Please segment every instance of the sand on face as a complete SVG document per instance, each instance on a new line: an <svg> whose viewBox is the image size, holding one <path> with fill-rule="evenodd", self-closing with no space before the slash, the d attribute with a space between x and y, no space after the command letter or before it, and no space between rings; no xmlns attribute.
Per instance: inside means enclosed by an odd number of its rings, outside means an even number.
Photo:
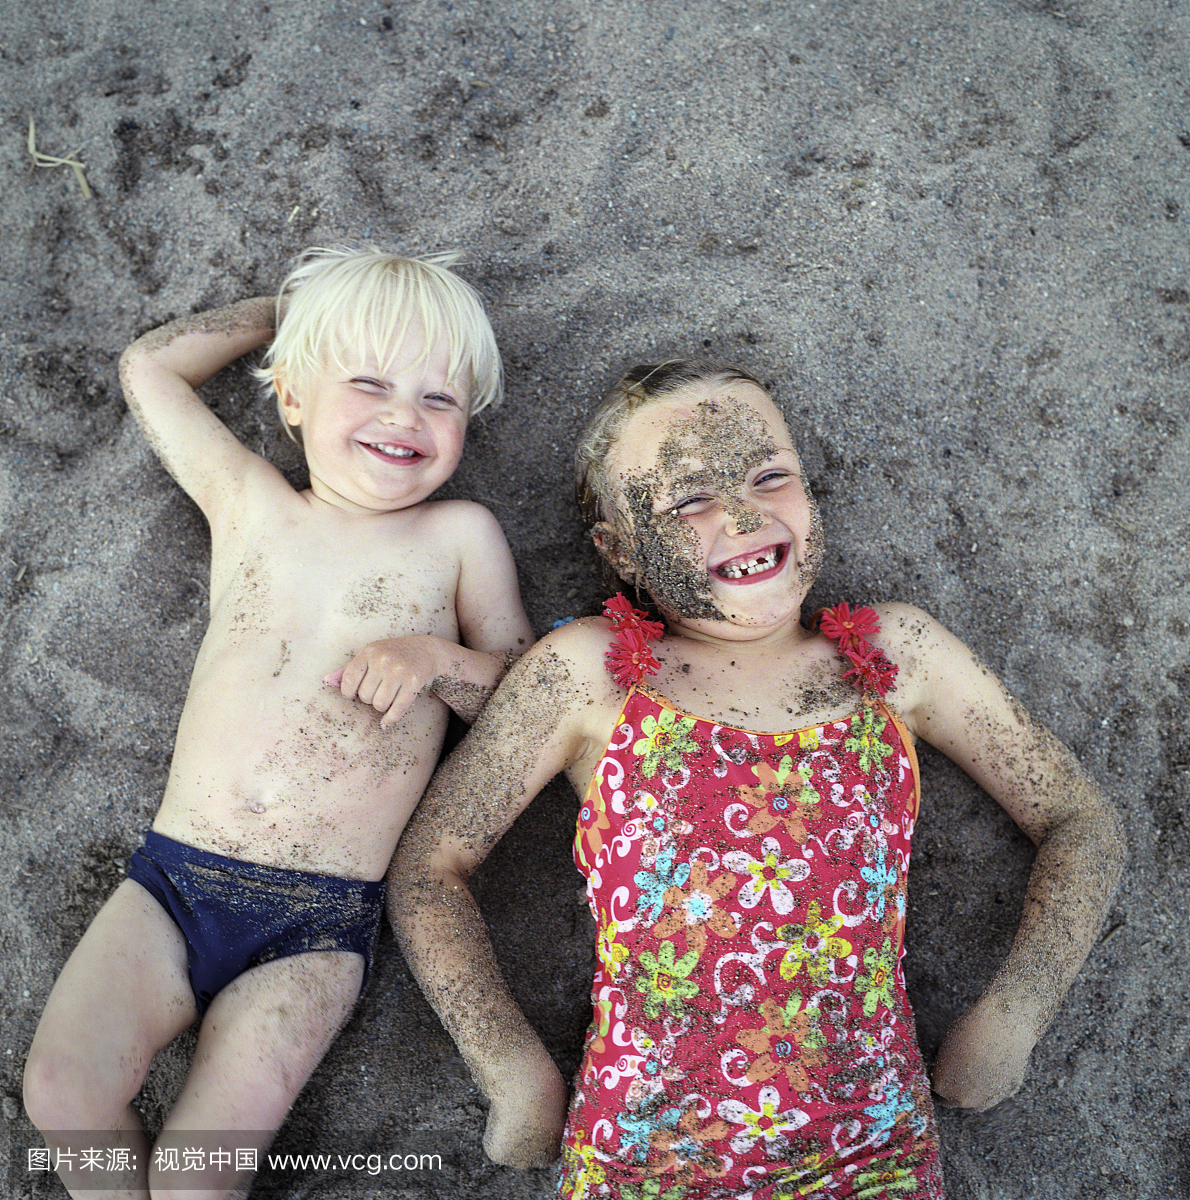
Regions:
<svg viewBox="0 0 1190 1200"><path fill-rule="evenodd" d="M115 359L133 336L178 314L272 290L300 247L362 238L415 251L465 246L465 274L488 298L510 378L506 406L474 421L463 466L443 493L487 503L509 533L534 627L597 608L603 579L569 499L569 452L592 402L628 363L696 352L740 361L782 406L823 513L826 555L808 603L911 599L957 631L1121 802L1133 850L1128 874L1097 946L1013 1100L986 1115L939 1114L949 1191L954 1197L1171 1197L1190 1187L1184 1096L1187 805L1187 364L1190 360L1190 132L1183 123L1188 19L1164 3L750 5L578 6L418 2L394 7L133 5L87 0L60 17L45 6L13 6L0 39L7 126L0 371L0 476L4 908L0 931L0 1088L12 1162L36 1141L19 1105L22 1059L59 966L123 870L160 797L190 667L206 623L204 522L154 459L119 397ZM292 1114L286 1146L336 1151L332 1130L365 1131L375 1147L439 1152L445 1166L399 1177L424 1197L548 1197L549 1172L512 1176L482 1159L478 1094L385 934L367 997ZM1025 839L940 756L924 752L924 800L911 873L907 973L926 1055L990 977L1012 938L1031 855ZM477 882L514 990L567 1071L578 1062L592 962L591 932L568 853L577 801L556 784L496 850ZM300 456L241 367L206 390L237 435L301 480ZM155 1065L141 1102L151 1126L169 1109L192 1048L184 1038ZM25 147L30 112L41 152L85 163L89 200L70 166L34 167ZM12 1194L60 1194L22 1173ZM347 1177L319 1184L327 1198L353 1194Z"/></svg>

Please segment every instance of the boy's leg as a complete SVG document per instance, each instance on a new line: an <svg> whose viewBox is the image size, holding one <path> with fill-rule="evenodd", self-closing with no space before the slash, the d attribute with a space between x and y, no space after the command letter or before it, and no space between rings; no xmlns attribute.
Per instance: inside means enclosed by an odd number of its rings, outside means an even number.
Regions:
<svg viewBox="0 0 1190 1200"><path fill-rule="evenodd" d="M51 992L29 1052L25 1070L25 1105L34 1124L49 1134L51 1152L73 1147L54 1145L53 1131L76 1130L113 1131L114 1143L129 1149L135 1158L135 1182L129 1192L94 1192L105 1200L147 1195L148 1148L138 1115L129 1103L141 1086L153 1055L193 1022L198 1013L189 984L184 937L166 912L142 886L126 879L98 913L64 967ZM79 1197L93 1194L73 1186L70 1194Z"/></svg>
<svg viewBox="0 0 1190 1200"><path fill-rule="evenodd" d="M220 1149L254 1148L263 1153L297 1096L351 1012L358 997L365 965L361 955L346 951L321 951L285 957L250 969L218 993L204 1017L190 1073L162 1132L162 1140L183 1129L223 1134L249 1130L262 1135L256 1140L221 1139ZM165 1200L183 1176L159 1173L154 1165L150 1173L155 1200ZM232 1173L227 1174L207 1192L188 1190L178 1194L190 1200L227 1196ZM241 1177L234 1195L246 1194L251 1177ZM192 1186L198 1180L192 1175L184 1180Z"/></svg>

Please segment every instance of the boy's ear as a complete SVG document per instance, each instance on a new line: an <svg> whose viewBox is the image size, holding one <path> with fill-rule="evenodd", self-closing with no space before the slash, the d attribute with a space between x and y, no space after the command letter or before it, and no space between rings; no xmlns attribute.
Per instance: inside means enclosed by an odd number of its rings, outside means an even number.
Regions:
<svg viewBox="0 0 1190 1200"><path fill-rule="evenodd" d="M300 403L282 372L276 371L273 378L273 384L281 411L287 423L291 426L299 426L301 422L301 410Z"/></svg>

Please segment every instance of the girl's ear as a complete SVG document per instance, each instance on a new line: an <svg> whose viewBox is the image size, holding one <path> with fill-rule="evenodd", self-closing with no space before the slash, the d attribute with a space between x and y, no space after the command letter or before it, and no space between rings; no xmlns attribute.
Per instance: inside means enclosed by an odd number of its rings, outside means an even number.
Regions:
<svg viewBox="0 0 1190 1200"><path fill-rule="evenodd" d="M301 410L300 403L288 383L283 373L278 370L274 372L273 385L277 395L280 408L286 422L291 426L301 426Z"/></svg>
<svg viewBox="0 0 1190 1200"><path fill-rule="evenodd" d="M601 557L611 566L618 576L630 582L636 579L638 574L633 556L626 550L624 542L612 523L601 520L595 524L591 531L592 540Z"/></svg>

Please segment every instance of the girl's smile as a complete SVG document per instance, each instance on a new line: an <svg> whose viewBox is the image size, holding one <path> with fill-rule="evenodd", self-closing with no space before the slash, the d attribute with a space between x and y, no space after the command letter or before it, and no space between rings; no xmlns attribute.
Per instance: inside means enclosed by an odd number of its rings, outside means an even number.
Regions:
<svg viewBox="0 0 1190 1200"><path fill-rule="evenodd" d="M713 571L721 579L729 583L752 584L771 578L787 561L789 546L788 542L770 546L758 552L749 552L738 555L713 567Z"/></svg>
<svg viewBox="0 0 1190 1200"><path fill-rule="evenodd" d="M762 389L745 381L698 382L638 411L625 425L609 457L617 485L618 520L597 530L599 546L620 572L648 591L674 627L738 641L737 629L774 632L795 620L821 560L820 522L782 416Z"/></svg>

